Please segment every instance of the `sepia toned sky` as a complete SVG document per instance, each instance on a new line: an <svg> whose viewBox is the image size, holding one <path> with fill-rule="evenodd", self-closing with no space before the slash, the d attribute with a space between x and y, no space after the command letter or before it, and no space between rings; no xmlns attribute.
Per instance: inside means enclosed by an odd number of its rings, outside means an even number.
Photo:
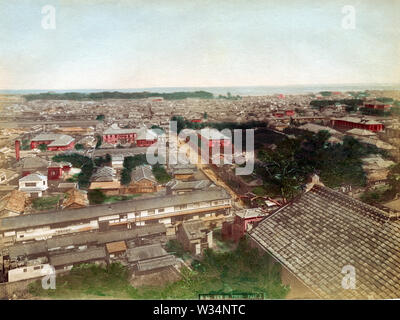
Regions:
<svg viewBox="0 0 400 320"><path fill-rule="evenodd" d="M126 1L100 0L0 0L0 89L101 89L194 86L244 86L314 84L329 84L400 83L400 1L394 0L335 0L313 1L293 0L213 1L169 0ZM43 29L41 24L44 16L41 12L44 5L54 5L56 29ZM346 4L355 7L355 29L342 28L342 21L346 14L341 11Z"/></svg>

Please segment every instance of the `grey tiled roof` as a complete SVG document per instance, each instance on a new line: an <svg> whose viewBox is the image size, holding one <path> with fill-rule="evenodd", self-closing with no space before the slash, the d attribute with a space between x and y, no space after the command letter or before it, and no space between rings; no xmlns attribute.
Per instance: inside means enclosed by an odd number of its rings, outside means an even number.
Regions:
<svg viewBox="0 0 400 320"><path fill-rule="evenodd" d="M27 157L22 160L23 162L23 168L26 169L27 169L46 168L48 168L47 167L49 163L48 161L39 157Z"/></svg>
<svg viewBox="0 0 400 320"><path fill-rule="evenodd" d="M207 230L207 228L202 220L197 220L193 221L189 221L183 222L181 226L186 234L187 238L190 239L195 239L202 238Z"/></svg>
<svg viewBox="0 0 400 320"><path fill-rule="evenodd" d="M384 211L368 205L343 194L321 186L314 186L312 189L265 219L248 234L262 247L270 253L309 288L323 298L400 298L400 225L399 221L390 220ZM347 265L354 266L356 274L356 289L342 289L342 283L343 277L342 268Z"/></svg>
<svg viewBox="0 0 400 320"><path fill-rule="evenodd" d="M17 216L0 219L0 231L15 230L21 228L35 227L54 224L55 223L63 223L83 220L97 218L104 216L134 212L136 211L149 210L174 206L205 201L212 201L217 200L230 199L231 197L223 188L213 188L207 190L195 191L187 194L177 195L167 195L137 199L123 201L110 204L89 206L77 209L69 209Z"/></svg>
<svg viewBox="0 0 400 320"><path fill-rule="evenodd" d="M137 182L143 179L145 179L155 182L153 183L157 183L157 182L152 172L152 170L150 167L146 166L138 166L132 171L131 175L132 181L136 181Z"/></svg>
<svg viewBox="0 0 400 320"><path fill-rule="evenodd" d="M61 134L43 133L44 134L40 134L32 139L32 141L48 141L55 140L48 145L50 146L63 146L67 145L73 141L75 139L68 135Z"/></svg>
<svg viewBox="0 0 400 320"><path fill-rule="evenodd" d="M175 264L176 264L176 260L174 256L170 254L164 256L138 262L138 270L140 271L144 271L153 270L159 268L171 266Z"/></svg>
<svg viewBox="0 0 400 320"><path fill-rule="evenodd" d="M141 260L145 260L159 257L167 255L167 252L162 248L160 244L150 244L152 245L148 245L132 248L127 250L127 257L129 262L136 262Z"/></svg>
<svg viewBox="0 0 400 320"><path fill-rule="evenodd" d="M19 178L20 183L21 181L23 182L27 181L28 182L35 181L39 182L45 180L47 180L47 177L38 173L31 173L20 179Z"/></svg>
<svg viewBox="0 0 400 320"><path fill-rule="evenodd" d="M59 255L55 255L50 257L50 264L55 267L60 266L86 262L89 261L105 259L106 255L104 246L99 248L91 248L83 251L77 252L73 252Z"/></svg>
<svg viewBox="0 0 400 320"><path fill-rule="evenodd" d="M46 253L50 249L61 247L65 247L73 245L76 246L91 243L95 243L99 245L111 242L117 241L134 239L134 238L157 234L166 232L166 228L164 224L156 223L158 224L150 224L145 226L141 226L128 230L109 231L103 232L96 231L79 233L70 235L58 236L45 240L13 245L8 248L9 252L10 258L14 259L19 256L28 256L37 254Z"/></svg>
<svg viewBox="0 0 400 320"><path fill-rule="evenodd" d="M209 180L200 180L190 181L170 180L172 181L168 182L166 186L171 188L171 190L176 190L191 189L200 190L211 186L212 182Z"/></svg>
<svg viewBox="0 0 400 320"><path fill-rule="evenodd" d="M37 241L29 243L15 245L8 248L10 258L14 260L15 259L19 256L23 256L27 255L28 256L42 253L47 252L47 247L45 239L40 241Z"/></svg>
<svg viewBox="0 0 400 320"><path fill-rule="evenodd" d="M116 175L116 172L114 168L107 166L105 166L100 168L92 175L91 180L92 181L105 181L103 182L109 181L113 181Z"/></svg>

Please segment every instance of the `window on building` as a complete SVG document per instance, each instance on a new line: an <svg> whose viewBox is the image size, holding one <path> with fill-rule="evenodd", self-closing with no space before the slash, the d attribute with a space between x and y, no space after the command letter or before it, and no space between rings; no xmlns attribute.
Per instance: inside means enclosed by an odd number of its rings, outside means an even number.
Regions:
<svg viewBox="0 0 400 320"><path fill-rule="evenodd" d="M25 183L25 187L36 187L36 183Z"/></svg>
<svg viewBox="0 0 400 320"><path fill-rule="evenodd" d="M41 269L41 266L36 266L32 269L37 270Z"/></svg>
<svg viewBox="0 0 400 320"><path fill-rule="evenodd" d="M159 209L158 208L158 213L162 213L166 210L163 208Z"/></svg>

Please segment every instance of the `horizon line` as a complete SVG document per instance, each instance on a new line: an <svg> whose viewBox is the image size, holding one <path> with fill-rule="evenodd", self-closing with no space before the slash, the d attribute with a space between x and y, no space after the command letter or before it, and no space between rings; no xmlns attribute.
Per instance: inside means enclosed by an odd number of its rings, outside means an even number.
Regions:
<svg viewBox="0 0 400 320"><path fill-rule="evenodd" d="M186 88L265 88L288 87L297 87L318 86L322 87L343 86L399 86L400 90L400 83L330 83L316 84L311 83L309 84L297 84L275 85L234 85L220 86L222 85L214 86L165 86L143 87L117 88L74 88L70 89L62 88L51 89L45 88L33 88L23 89L19 88L15 89L4 89L0 88L0 91L45 91L49 92L54 91L76 91L83 90L88 91L92 90L99 91L103 90L106 91L114 90L112 91L123 90L134 90L157 89Z"/></svg>

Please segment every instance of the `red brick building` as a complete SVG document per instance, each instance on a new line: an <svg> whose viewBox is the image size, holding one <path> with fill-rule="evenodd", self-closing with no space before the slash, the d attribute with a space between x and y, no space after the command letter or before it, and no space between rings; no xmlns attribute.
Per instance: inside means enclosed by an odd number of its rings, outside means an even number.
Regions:
<svg viewBox="0 0 400 320"><path fill-rule="evenodd" d="M111 126L111 127L104 131L103 136L102 135L103 142L114 144L121 143L121 144L132 143L132 145L135 141L138 129L128 128L130 129L120 128L115 124Z"/></svg>
<svg viewBox="0 0 400 320"><path fill-rule="evenodd" d="M251 230L253 226L257 224L257 223L265 218L265 213L258 208L252 209L246 209L236 212L233 223L228 222L224 222L222 226L222 234L223 238L233 240L237 242L246 232Z"/></svg>
<svg viewBox="0 0 400 320"><path fill-rule="evenodd" d="M344 128L351 129L356 128L363 129L375 132L378 132L384 130L384 125L380 123L373 120L364 119L348 117L344 117L346 118L335 118L330 120L331 126L339 127Z"/></svg>
<svg viewBox="0 0 400 320"><path fill-rule="evenodd" d="M156 142L158 137L156 133L150 129L144 128L139 129L133 128L120 128L116 125L113 125L104 132L102 138L104 142L112 144L125 144L129 143L131 144L135 144L139 147L147 147L151 145Z"/></svg>
<svg viewBox="0 0 400 320"><path fill-rule="evenodd" d="M136 141L136 145L139 147L147 147L157 142L158 138L158 135L152 130L145 128L141 128L137 133Z"/></svg>
<svg viewBox="0 0 400 320"><path fill-rule="evenodd" d="M370 109L383 110L388 110L393 106L389 104L385 104L377 102L368 102L364 103L364 108Z"/></svg>
<svg viewBox="0 0 400 320"><path fill-rule="evenodd" d="M39 145L43 144L47 145L47 149L50 151L62 151L69 150L73 149L73 148L75 144L75 139L68 135L60 134L52 134L42 133L44 134L40 134L32 139L30 144L30 148L33 149L38 148Z"/></svg>

